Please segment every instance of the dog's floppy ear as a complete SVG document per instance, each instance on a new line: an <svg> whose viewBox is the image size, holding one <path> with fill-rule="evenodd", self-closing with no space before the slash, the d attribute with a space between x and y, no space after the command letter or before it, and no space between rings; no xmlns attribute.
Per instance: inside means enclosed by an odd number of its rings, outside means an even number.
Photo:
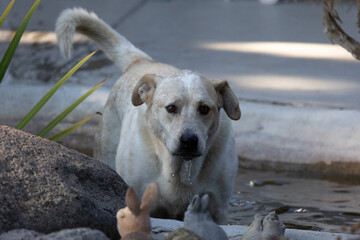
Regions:
<svg viewBox="0 0 360 240"><path fill-rule="evenodd" d="M241 116L241 111L240 109L238 100L236 96L230 87L227 81L225 80L222 81L218 80L211 80L216 91L219 97L220 107L223 107L229 118L233 120L239 120Z"/></svg>
<svg viewBox="0 0 360 240"><path fill-rule="evenodd" d="M138 106L144 103L144 102L148 104L152 101L152 98L156 88L156 75L152 74L146 74L139 80L133 91L132 96L132 103L134 106Z"/></svg>

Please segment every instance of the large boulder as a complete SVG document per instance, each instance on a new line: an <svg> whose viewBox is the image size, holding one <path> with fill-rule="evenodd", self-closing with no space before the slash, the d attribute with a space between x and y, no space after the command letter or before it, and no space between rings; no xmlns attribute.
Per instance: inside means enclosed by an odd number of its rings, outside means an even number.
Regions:
<svg viewBox="0 0 360 240"><path fill-rule="evenodd" d="M87 227L100 230L112 239L120 239L116 227L116 212L125 205L124 197L128 187L117 173L104 164L87 156L50 141L0 124L0 233L6 232L10 230L24 228L43 233L48 233L67 228Z"/></svg>

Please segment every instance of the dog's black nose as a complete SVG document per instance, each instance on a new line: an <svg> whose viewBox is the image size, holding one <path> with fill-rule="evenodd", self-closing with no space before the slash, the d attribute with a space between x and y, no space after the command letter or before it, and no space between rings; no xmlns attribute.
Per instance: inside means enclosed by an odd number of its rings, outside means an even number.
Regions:
<svg viewBox="0 0 360 240"><path fill-rule="evenodd" d="M182 147L190 149L196 149L197 147L198 142L198 138L195 134L188 132L186 132L182 134L180 138L180 142L182 146Z"/></svg>
<svg viewBox="0 0 360 240"><path fill-rule="evenodd" d="M197 136L191 131L185 131L180 137L179 141L180 143L178 148L174 154L174 155L179 157L187 161L187 160L191 160L200 156L201 156L201 153L199 152L198 145L199 140Z"/></svg>

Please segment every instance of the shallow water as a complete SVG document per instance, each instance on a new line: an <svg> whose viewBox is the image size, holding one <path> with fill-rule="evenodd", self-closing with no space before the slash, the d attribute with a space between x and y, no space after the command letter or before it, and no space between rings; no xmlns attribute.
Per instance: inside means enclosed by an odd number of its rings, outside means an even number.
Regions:
<svg viewBox="0 0 360 240"><path fill-rule="evenodd" d="M334 232L344 232L344 227L348 227L352 224L360 222L360 185L343 184L329 181L306 178L302 178L290 173L279 173L268 171L259 171L239 169L228 214L229 224L234 224L249 225L252 221L255 214L259 213L264 215L271 211L276 211L281 219L288 228Z"/></svg>

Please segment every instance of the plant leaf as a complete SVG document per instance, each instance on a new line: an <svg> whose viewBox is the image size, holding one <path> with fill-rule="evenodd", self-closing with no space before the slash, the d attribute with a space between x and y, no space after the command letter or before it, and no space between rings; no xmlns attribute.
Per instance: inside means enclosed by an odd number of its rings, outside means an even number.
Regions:
<svg viewBox="0 0 360 240"><path fill-rule="evenodd" d="M47 134L61 121L69 114L82 102L90 95L101 86L103 85L105 81L110 77L108 75L104 80L88 91L75 101L67 108L52 121L46 126L41 131L38 135L38 136L43 137Z"/></svg>
<svg viewBox="0 0 360 240"><path fill-rule="evenodd" d="M56 142L60 140L71 133L72 132L83 125L87 122L93 117L96 115L94 114L91 115L76 123L68 128L64 130L59 133L58 133L50 138L48 139ZM101 113L97 113L95 114L99 114Z"/></svg>
<svg viewBox="0 0 360 240"><path fill-rule="evenodd" d="M7 7L3 13L0 18L0 27L1 27L3 23L11 9L15 1L16 0L12 0L8 5Z"/></svg>
<svg viewBox="0 0 360 240"><path fill-rule="evenodd" d="M21 121L16 127L18 129L23 129L26 125L36 114L46 103L59 88L77 71L89 58L95 54L98 50L96 50L88 55L79 62L61 79L45 94L42 98L30 111Z"/></svg>
<svg viewBox="0 0 360 240"><path fill-rule="evenodd" d="M26 28L29 21L37 7L40 2L40 0L36 0L28 12L18 29L11 42L0 63L0 85L7 70L11 60L19 43L22 36Z"/></svg>

